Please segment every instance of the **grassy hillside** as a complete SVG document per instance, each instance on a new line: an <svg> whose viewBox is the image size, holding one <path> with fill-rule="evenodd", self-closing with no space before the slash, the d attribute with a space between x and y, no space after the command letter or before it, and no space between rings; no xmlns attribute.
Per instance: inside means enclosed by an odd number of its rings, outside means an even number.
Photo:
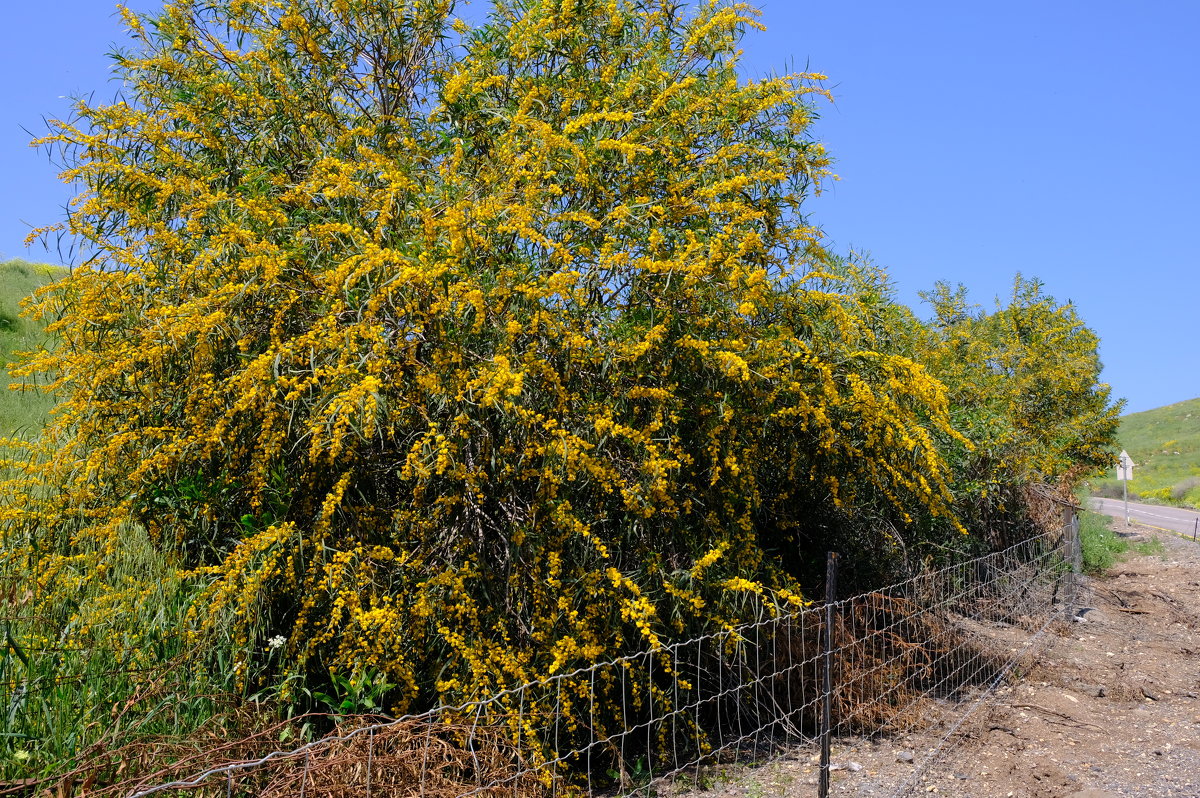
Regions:
<svg viewBox="0 0 1200 798"><path fill-rule="evenodd" d="M1130 455L1135 463L1134 476L1128 487L1142 497L1200 507L1200 397L1151 410L1127 415L1122 418L1119 436L1120 444ZM1110 474L1101 487L1101 492L1119 494L1120 486Z"/></svg>
<svg viewBox="0 0 1200 798"><path fill-rule="evenodd" d="M41 286L58 278L66 272L61 268L14 260L0 263L0 437L29 433L40 428L51 401L36 391L8 390L11 380L5 366L12 362L14 352L32 349L40 345L46 337L40 326L20 317L20 301Z"/></svg>

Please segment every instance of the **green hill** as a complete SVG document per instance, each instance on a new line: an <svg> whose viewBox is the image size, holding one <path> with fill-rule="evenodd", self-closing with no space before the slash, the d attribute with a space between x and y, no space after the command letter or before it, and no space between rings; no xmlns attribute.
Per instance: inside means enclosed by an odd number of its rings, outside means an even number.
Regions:
<svg viewBox="0 0 1200 798"><path fill-rule="evenodd" d="M19 259L0 263L0 437L27 433L39 429L51 404L47 397L35 391L8 389L12 381L5 366L13 361L14 352L32 349L42 344L46 338L41 325L20 317L20 302L38 288L64 275L66 271L59 267L28 263Z"/></svg>
<svg viewBox="0 0 1200 798"><path fill-rule="evenodd" d="M1131 491L1145 498L1200 507L1200 397L1143 412L1126 415L1122 418L1119 436L1120 445L1129 453L1135 464L1134 477L1129 486ZM1098 492L1119 495L1120 486L1110 473Z"/></svg>

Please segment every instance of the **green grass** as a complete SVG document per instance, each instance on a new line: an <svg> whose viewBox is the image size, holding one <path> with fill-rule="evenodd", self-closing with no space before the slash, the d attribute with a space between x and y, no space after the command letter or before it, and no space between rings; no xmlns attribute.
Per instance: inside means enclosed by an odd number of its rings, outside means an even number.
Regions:
<svg viewBox="0 0 1200 798"><path fill-rule="evenodd" d="M1121 447L1128 451L1135 464L1134 479L1130 481L1129 488L1133 497L1196 507L1200 507L1200 397L1151 410L1127 415L1122 418L1118 437ZM1096 481L1093 488L1098 495L1120 497L1121 485L1115 479L1115 473L1111 469L1103 479Z"/></svg>
<svg viewBox="0 0 1200 798"><path fill-rule="evenodd" d="M14 382L5 367L14 360L15 353L35 349L45 344L47 337L40 324L21 318L20 301L30 295L38 288L65 275L67 270L58 267L28 263L19 259L0 263L0 385L0 438L16 435L37 435L53 402L48 397L34 389L10 390L9 385Z"/></svg>
<svg viewBox="0 0 1200 798"><path fill-rule="evenodd" d="M0 632L0 751L0 781L51 776L110 754L120 759L120 749L147 740L191 737L210 723L223 707L214 696L230 693L230 685L217 683L204 668L186 664L187 641L181 621L196 589L181 579L176 568L153 546L143 529L126 529L121 550L102 578L89 580L71 564L57 571L54 578L80 585L77 594L60 607L35 601L32 576L18 559L5 557L0 581L11 590Z"/></svg>
<svg viewBox="0 0 1200 798"><path fill-rule="evenodd" d="M1114 532L1111 527L1110 517L1087 511L1080 513L1080 541L1082 552L1083 568L1086 573L1101 574L1108 570L1120 556L1128 551L1129 543Z"/></svg>
<svg viewBox="0 0 1200 798"><path fill-rule="evenodd" d="M1083 568L1086 573L1096 575L1103 574L1119 560L1129 554L1144 556L1162 556L1166 550L1160 538L1155 537L1138 542L1132 542L1118 535L1111 527L1113 518L1085 510L1080 515L1080 540L1082 552Z"/></svg>
<svg viewBox="0 0 1200 798"><path fill-rule="evenodd" d="M1155 537L1144 541L1132 544L1131 548L1134 553L1144 556L1164 556L1165 552L1165 548L1160 538Z"/></svg>

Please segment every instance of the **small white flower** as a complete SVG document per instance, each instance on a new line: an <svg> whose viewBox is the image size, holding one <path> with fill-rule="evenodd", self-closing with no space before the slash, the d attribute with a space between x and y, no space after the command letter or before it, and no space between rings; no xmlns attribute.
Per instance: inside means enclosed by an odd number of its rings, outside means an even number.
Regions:
<svg viewBox="0 0 1200 798"><path fill-rule="evenodd" d="M274 650L283 646L286 642L286 638L280 635L276 635L268 640L267 643L269 649Z"/></svg>

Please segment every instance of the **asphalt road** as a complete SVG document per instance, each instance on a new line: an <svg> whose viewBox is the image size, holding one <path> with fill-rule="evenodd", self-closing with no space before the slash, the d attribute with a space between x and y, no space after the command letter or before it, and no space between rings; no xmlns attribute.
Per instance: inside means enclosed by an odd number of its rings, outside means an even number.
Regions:
<svg viewBox="0 0 1200 798"><path fill-rule="evenodd" d="M1178 534L1190 540L1193 534L1197 530L1200 512L1173 507L1157 505L1149 505L1129 502L1129 517L1131 521ZM1115 499L1091 498L1092 509L1123 521L1125 514L1123 501Z"/></svg>

